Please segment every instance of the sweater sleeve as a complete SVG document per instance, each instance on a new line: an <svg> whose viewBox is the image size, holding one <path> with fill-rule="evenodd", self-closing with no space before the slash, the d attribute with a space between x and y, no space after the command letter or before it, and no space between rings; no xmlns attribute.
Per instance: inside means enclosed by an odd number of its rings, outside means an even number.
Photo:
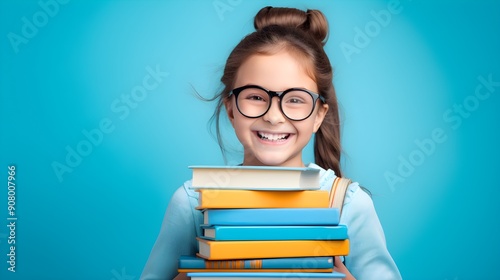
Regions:
<svg viewBox="0 0 500 280"><path fill-rule="evenodd" d="M194 255L196 252L196 239L195 219L188 194L184 187L180 187L173 195L166 211L160 231L140 278L141 280L164 279L172 279L178 274L177 269L178 259L180 255Z"/></svg>
<svg viewBox="0 0 500 280"><path fill-rule="evenodd" d="M350 242L350 254L345 259L346 266L353 276L357 279L369 280L372 279L382 280L387 279L394 280L401 279L401 275L386 246L386 242L383 230L375 210L372 199L366 192L361 189L357 183L353 183L349 187L347 192L341 219L341 223L348 225L348 230Z"/></svg>

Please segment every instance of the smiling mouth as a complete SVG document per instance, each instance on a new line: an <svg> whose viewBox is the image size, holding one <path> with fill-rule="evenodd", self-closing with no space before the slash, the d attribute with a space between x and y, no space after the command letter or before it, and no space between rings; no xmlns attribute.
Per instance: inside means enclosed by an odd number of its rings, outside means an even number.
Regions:
<svg viewBox="0 0 500 280"><path fill-rule="evenodd" d="M279 141L283 141L287 140L290 136L290 134L281 133L279 134L269 133L261 132L257 132L258 137L263 140L269 141L273 141L277 142Z"/></svg>

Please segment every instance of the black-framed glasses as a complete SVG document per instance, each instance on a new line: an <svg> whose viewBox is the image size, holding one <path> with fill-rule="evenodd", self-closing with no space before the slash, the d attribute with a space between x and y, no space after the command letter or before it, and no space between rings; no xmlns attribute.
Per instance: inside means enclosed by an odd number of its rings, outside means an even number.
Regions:
<svg viewBox="0 0 500 280"><path fill-rule="evenodd" d="M279 107L284 116L293 121L299 121L307 119L311 115L315 108L316 101L319 99L324 103L326 103L325 98L316 93L303 88L291 88L284 91L272 91L256 85L246 85L232 90L230 94L234 95L236 99L236 106L241 114L249 118L257 118L266 114L270 109L273 97L279 97Z"/></svg>

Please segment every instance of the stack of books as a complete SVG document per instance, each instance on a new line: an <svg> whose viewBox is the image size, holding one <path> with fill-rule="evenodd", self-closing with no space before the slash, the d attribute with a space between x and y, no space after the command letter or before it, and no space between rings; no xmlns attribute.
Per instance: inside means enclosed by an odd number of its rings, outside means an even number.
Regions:
<svg viewBox="0 0 500 280"><path fill-rule="evenodd" d="M179 260L179 272L187 272L191 280L230 279L340 279L346 276L333 271L334 263L333 257L347 255L349 251L349 243L346 226L339 224L340 214L338 208L329 208L329 192L319 190L319 170L311 168L261 167L238 166L226 167L192 166L193 174L192 186L199 192L199 204L197 209L203 212L202 237L197 238L199 249L197 256L182 256Z"/></svg>

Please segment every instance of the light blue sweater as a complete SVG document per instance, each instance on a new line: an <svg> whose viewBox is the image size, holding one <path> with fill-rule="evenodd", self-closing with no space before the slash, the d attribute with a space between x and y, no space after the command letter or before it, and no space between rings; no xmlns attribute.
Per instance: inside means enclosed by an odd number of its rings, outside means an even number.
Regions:
<svg viewBox="0 0 500 280"><path fill-rule="evenodd" d="M393 280L401 279L398 269L387 249L384 233L370 196L359 187L358 183L352 183L348 188L345 198L340 223L347 225L350 242L350 253L345 259L345 265L354 277L359 280L375 279L380 280L388 279ZM160 232L153 247L140 279L144 280L157 279L163 279L172 280L177 274L177 263L180 255L193 255L197 253L197 246L196 237L201 235L200 225L203 220L201 212L194 209L198 204L198 193L191 189L191 181L186 181L174 194L166 211ZM325 170L315 164L310 163L309 167L321 169L320 189L329 190L336 176L332 170Z"/></svg>

